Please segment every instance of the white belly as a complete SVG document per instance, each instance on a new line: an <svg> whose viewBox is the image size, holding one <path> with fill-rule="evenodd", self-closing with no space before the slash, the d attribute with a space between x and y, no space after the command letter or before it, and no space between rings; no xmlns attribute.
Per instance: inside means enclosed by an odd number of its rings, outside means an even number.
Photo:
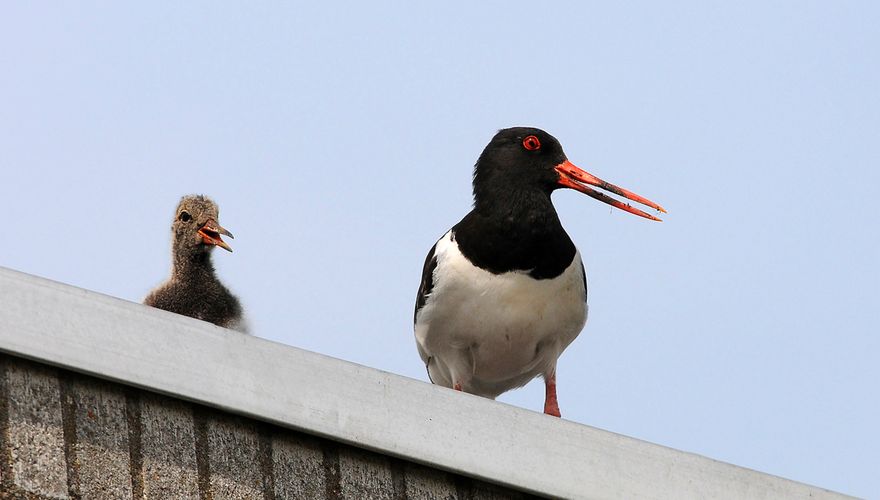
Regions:
<svg viewBox="0 0 880 500"><path fill-rule="evenodd" d="M415 333L420 351L434 383L450 387L459 382L465 391L493 398L506 391L523 385L537 376L554 374L557 358L579 333L585 324L587 312L583 274L580 256L576 253L571 265L559 276L553 279L537 280L520 271L496 275L472 265L463 255L448 232L436 245L435 254L437 260L433 289L416 320Z"/></svg>

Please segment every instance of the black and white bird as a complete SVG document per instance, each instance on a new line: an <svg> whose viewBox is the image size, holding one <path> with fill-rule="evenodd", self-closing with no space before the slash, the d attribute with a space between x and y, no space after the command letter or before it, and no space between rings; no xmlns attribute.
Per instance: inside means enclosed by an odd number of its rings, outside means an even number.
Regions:
<svg viewBox="0 0 880 500"><path fill-rule="evenodd" d="M506 391L522 386L541 375L545 383L544 413L560 417L556 391L556 360L583 328L588 314L586 276L580 254L562 226L550 196L556 188L570 188L631 213L653 220L660 219L589 187L595 186L665 213L658 204L606 182L578 168L567 159L559 142L553 136L537 128L516 127L499 131L488 144L475 165L473 179L474 209L436 242L426 258L415 307L414 328L418 350L432 383L493 399Z"/></svg>
<svg viewBox="0 0 880 500"><path fill-rule="evenodd" d="M211 259L212 251L216 245L232 253L230 246L222 239L221 234L233 238L231 233L219 224L219 209L214 201L202 195L192 195L183 197L177 207L172 225L172 270L170 278L147 295L144 301L146 305L210 322L219 326L246 332L246 327L243 321L241 303L217 278Z"/></svg>

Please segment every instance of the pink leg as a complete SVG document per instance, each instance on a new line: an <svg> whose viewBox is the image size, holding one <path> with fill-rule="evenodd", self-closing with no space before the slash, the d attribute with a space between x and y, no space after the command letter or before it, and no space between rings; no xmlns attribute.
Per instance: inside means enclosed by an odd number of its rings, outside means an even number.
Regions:
<svg viewBox="0 0 880 500"><path fill-rule="evenodd" d="M556 391L556 378L555 373L545 379L545 396L544 413L552 416L561 417L561 414L559 409Z"/></svg>
<svg viewBox="0 0 880 500"><path fill-rule="evenodd" d="M462 388L460 383L455 383L453 389L457 391L462 391Z"/></svg>

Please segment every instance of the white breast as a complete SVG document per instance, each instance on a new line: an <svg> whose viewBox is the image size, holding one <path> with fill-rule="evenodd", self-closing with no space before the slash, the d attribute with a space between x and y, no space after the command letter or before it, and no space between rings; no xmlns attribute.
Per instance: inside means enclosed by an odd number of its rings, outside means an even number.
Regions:
<svg viewBox="0 0 880 500"><path fill-rule="evenodd" d="M435 246L435 256L437 261L431 293L416 319L415 334L421 355L428 366L429 374L435 383L449 387L461 382L464 391L493 398L506 391L523 385L538 375L549 375L554 372L557 358L579 333L585 324L587 312L582 264L578 252L565 272L553 279L536 280L522 270L496 275L472 265L460 251L449 231Z"/></svg>

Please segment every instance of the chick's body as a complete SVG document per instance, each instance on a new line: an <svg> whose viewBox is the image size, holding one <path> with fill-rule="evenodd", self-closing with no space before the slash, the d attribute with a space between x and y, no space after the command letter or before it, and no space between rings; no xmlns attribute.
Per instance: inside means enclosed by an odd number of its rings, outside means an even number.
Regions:
<svg viewBox="0 0 880 500"><path fill-rule="evenodd" d="M218 224L219 212L217 205L209 198L199 195L183 197L177 208L172 226L172 246L173 264L170 278L148 294L144 301L146 305L210 322L222 327L245 331L242 309L239 301L217 278L211 259L212 250L216 246L232 251L219 235L233 236Z"/></svg>

